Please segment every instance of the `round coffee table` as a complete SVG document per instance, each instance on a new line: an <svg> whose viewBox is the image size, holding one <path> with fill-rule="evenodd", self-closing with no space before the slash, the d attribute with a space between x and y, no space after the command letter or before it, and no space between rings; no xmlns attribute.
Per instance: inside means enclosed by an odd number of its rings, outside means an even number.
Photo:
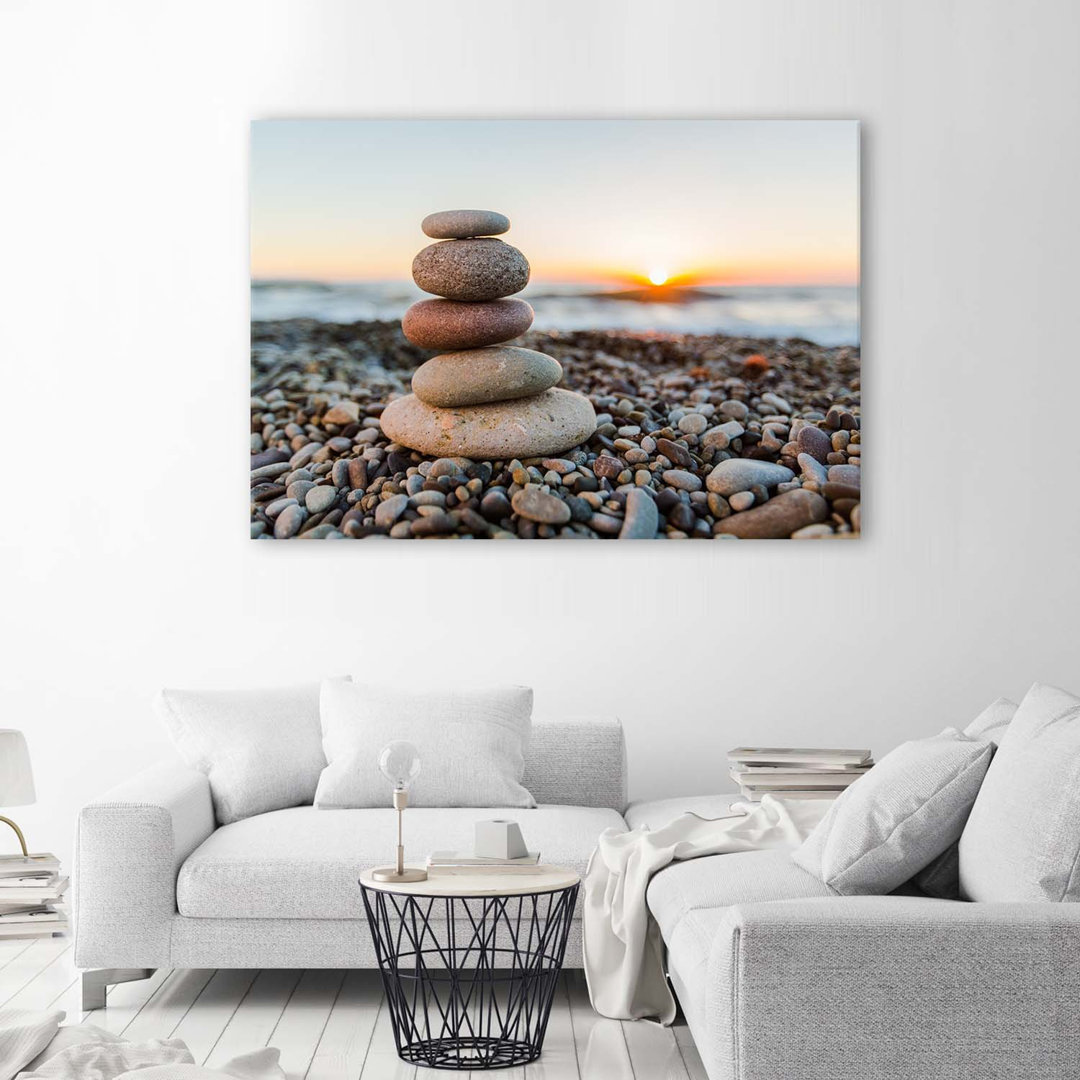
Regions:
<svg viewBox="0 0 1080 1080"><path fill-rule="evenodd" d="M553 995L561 969L580 882L577 872L541 865L535 872L506 874L434 874L421 882L395 883L376 881L366 871L359 880L383 982L398 1054L406 1062L435 1069L478 1070L520 1066L540 1056Z"/></svg>

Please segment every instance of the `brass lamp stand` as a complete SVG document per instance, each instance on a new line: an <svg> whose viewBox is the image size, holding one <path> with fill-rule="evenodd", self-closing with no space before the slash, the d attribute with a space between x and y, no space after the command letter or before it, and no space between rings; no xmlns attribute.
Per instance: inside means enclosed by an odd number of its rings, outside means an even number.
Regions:
<svg viewBox="0 0 1080 1080"><path fill-rule="evenodd" d="M0 821L10 826L15 833L19 841L23 857L28 857L29 853L23 832L15 822L6 816L0 815Z"/></svg>
<svg viewBox="0 0 1080 1080"><path fill-rule="evenodd" d="M424 869L406 868L404 864L403 829L403 812L408 804L408 792L403 788L396 788L393 792L393 805L398 814L398 839L396 853L396 866L376 869L371 872L371 877L376 881L392 883L404 883L427 880L427 873Z"/></svg>

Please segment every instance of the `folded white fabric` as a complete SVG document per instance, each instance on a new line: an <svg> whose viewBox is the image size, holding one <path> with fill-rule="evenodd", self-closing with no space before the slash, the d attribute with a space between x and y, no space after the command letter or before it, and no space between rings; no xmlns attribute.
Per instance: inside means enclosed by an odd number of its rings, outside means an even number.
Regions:
<svg viewBox="0 0 1080 1080"><path fill-rule="evenodd" d="M1051 686L1035 684L1024 698L1003 735L959 843L959 875L961 896L974 901L1080 901L1080 697Z"/></svg>
<svg viewBox="0 0 1080 1080"><path fill-rule="evenodd" d="M935 736L902 744L846 789L832 805L822 821L792 856L794 861L842 895L885 895L905 883L958 839L977 796L994 749L989 739L972 739L952 727Z"/></svg>
<svg viewBox="0 0 1080 1080"><path fill-rule="evenodd" d="M298 686L229 691L161 690L154 704L185 764L208 775L217 822L227 824L262 813L310 803L326 761L322 751L318 683Z"/></svg>
<svg viewBox="0 0 1080 1080"><path fill-rule="evenodd" d="M601 1015L618 1019L656 1018L669 1025L675 1018L675 1002L665 974L662 935L646 903L646 891L653 874L674 861L728 853L794 847L801 843L826 810L824 800L782 801L766 794L759 804L732 803L730 815L710 820L688 812L652 832L643 826L630 832L608 828L602 833L585 874L582 918L584 967L592 1005Z"/></svg>
<svg viewBox="0 0 1080 1080"><path fill-rule="evenodd" d="M401 740L415 745L422 767L409 789L409 805L420 807L534 807L536 802L521 782L525 767L524 756L531 727L532 689L508 685L471 690L440 689L433 691L408 690L329 678L322 683L320 708L324 751L328 763L319 780L314 802L319 809L381 807L389 805L390 787L378 767L379 754L390 741Z"/></svg>

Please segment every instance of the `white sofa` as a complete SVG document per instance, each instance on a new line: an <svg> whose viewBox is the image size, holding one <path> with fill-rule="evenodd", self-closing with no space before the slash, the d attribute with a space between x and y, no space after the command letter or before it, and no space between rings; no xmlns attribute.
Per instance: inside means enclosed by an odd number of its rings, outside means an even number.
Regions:
<svg viewBox="0 0 1080 1080"><path fill-rule="evenodd" d="M208 780L203 773L170 762L143 772L84 807L79 816L75 863L75 964L84 970L84 1001L89 1009L103 1004L106 984L144 976L156 968L376 967L357 881L359 870L394 861L397 817L392 809L319 810L309 805L274 811L221 826L215 822ZM533 723L523 782L539 804L536 809L408 809L405 815L406 858L420 862L432 849L471 847L474 821L495 816L519 821L530 847L540 850L543 861L583 871L601 830L625 828L626 771L623 732L618 720L591 719ZM581 966L580 900L565 954L568 967Z"/></svg>

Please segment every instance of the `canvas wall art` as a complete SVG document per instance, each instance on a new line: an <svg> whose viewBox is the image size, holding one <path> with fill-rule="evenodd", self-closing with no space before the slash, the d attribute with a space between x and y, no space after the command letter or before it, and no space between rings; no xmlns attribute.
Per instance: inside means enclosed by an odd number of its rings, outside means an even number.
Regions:
<svg viewBox="0 0 1080 1080"><path fill-rule="evenodd" d="M261 539L621 539L674 540L851 539L861 535L861 361L859 331L859 130L849 121L608 120L256 121L251 141L251 537Z"/></svg>

